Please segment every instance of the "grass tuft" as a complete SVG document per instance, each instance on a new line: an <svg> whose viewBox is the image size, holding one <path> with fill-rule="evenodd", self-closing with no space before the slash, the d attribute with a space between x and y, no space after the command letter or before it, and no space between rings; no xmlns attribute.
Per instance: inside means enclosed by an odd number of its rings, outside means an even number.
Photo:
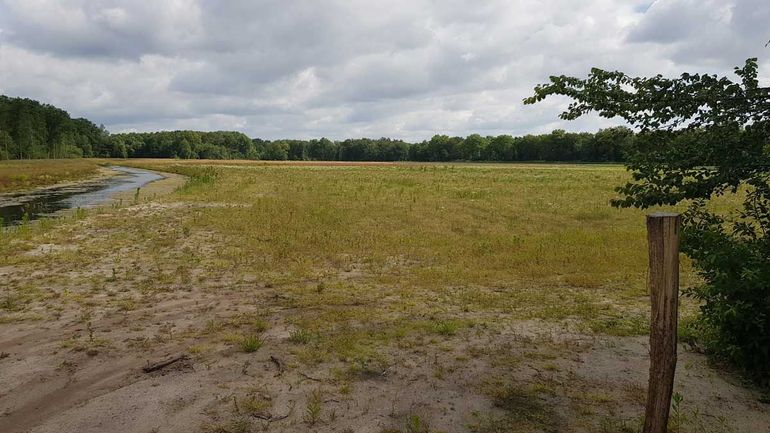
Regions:
<svg viewBox="0 0 770 433"><path fill-rule="evenodd" d="M263 340L259 336L253 335L243 337L240 343L240 347L243 352L250 353L255 352L261 348L263 344Z"/></svg>
<svg viewBox="0 0 770 433"><path fill-rule="evenodd" d="M313 335L308 331L304 329L296 329L291 331L288 340L295 344L308 344L312 339Z"/></svg>
<svg viewBox="0 0 770 433"><path fill-rule="evenodd" d="M435 323L433 327L434 331L435 332L440 335L447 336L453 336L457 334L459 328L459 324L455 321L449 320L443 320Z"/></svg>

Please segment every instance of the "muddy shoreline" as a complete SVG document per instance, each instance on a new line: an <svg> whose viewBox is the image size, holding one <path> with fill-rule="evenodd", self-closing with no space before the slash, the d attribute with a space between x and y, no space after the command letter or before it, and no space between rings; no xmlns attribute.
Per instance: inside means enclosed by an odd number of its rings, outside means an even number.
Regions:
<svg viewBox="0 0 770 433"><path fill-rule="evenodd" d="M146 195L170 192L183 182L183 176L150 170L119 166L100 167L98 176L75 182L64 182L36 189L0 194L0 217L5 225L14 225L27 221L32 221L42 218L58 216L78 208L92 208L108 205L117 201L135 197L138 190ZM161 185L153 185L160 181Z"/></svg>

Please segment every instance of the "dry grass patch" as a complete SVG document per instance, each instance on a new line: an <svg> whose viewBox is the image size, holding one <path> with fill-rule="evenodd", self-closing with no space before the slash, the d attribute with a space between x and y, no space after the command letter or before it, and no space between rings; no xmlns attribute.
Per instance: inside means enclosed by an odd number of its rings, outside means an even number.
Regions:
<svg viewBox="0 0 770 433"><path fill-rule="evenodd" d="M11 192L19 190L47 186L66 181L77 181L96 175L100 166L108 161L97 159L69 159L67 160L36 160L0 161L0 193Z"/></svg>

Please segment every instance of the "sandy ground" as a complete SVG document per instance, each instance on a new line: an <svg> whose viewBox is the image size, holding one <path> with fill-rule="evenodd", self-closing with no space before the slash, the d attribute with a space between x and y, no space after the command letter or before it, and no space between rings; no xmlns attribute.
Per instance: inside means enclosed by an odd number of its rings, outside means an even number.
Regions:
<svg viewBox="0 0 770 433"><path fill-rule="evenodd" d="M445 349L433 348L393 351L397 362L380 371L363 372L352 390L342 394L329 365L312 368L283 364L292 354L280 318L276 318L261 350L249 355L226 347L173 364L155 373L142 372L148 362L171 358L185 352L185 347L170 342L150 344L154 347L142 351L114 347L76 352L60 349L60 342L88 332L82 324L65 321L44 329L35 325L4 327L0 350L6 354L0 375L0 423L2 432L194 432L221 421L225 427L238 408L238 402L256 394L270 404L263 412L249 415L257 429L266 431L379 432L392 427L401 427L409 416L417 415L435 431L469 431L479 414L504 412L478 389L487 379L500 378L525 390L538 383L547 391L537 396L536 409L521 407L523 431L591 431L569 415L576 393L587 395L595 404L593 411L632 421L642 408L647 367L647 349L644 339L597 338L575 335L552 337L531 333L531 322L497 335L458 336L448 357ZM680 358L676 389L685 396L687 408L697 407L699 415L687 414L698 426L687 431L770 432L770 414L754 393L710 370L701 356L685 352ZM111 341L126 342L163 335L162 326L183 330L196 322L196 312L213 310L223 315L235 311L251 311L259 307L240 308L215 296L202 295L159 301L150 311L156 321L139 334L116 322L98 321L93 333L110 337ZM307 400L319 389L323 400L322 419L310 427L307 417ZM498 359L507 354L516 357L532 352L539 355L512 367ZM538 410L538 430L528 430L526 421L529 410ZM558 358L562 347L572 348L570 358ZM267 289L260 294L268 298L277 293ZM139 310L131 314L139 318L147 312ZM469 357L471 353L484 353L489 356ZM439 364L444 373L436 374Z"/></svg>
<svg viewBox="0 0 770 433"><path fill-rule="evenodd" d="M287 287L263 281L233 280L221 275L191 284L179 283L176 290L146 293L115 275L115 265L133 256L132 268L152 276L153 262L142 243L83 261L83 265L70 269L56 260L63 255L84 253L88 244L103 242L112 232L110 227L97 228L98 214L80 222L88 237L32 245L23 253L35 258L32 263L0 266L0 298L12 288L39 283L48 294L26 306L29 314L39 314L42 320L23 320L1 312L0 331L0 432L86 433L91 432L191 432L300 431L373 433L389 431L428 432L549 432L636 431L644 403L648 350L645 338L584 335L567 325L523 320L489 313L482 321L500 326L463 328L453 335L410 335L386 347L383 362L361 365L342 359L310 363L299 360L314 349L291 341L291 319L299 305ZM770 406L760 402L760 395L726 373L710 368L704 356L681 349L675 391L684 397L677 418L681 432L770 432ZM266 325L261 348L248 354L227 338L226 330L243 331L256 318L264 318ZM173 212L207 204L146 202L125 207L125 216L156 213L173 226ZM46 282L47 273L67 274L74 281L99 280L103 290L65 288ZM161 196L175 189L185 180L172 176L142 188L143 197ZM181 356L185 358L147 374L142 367ZM136 305L110 301L110 296L137 300ZM367 298L356 305L341 305L337 308L365 308ZM355 282L358 274L351 272L338 277Z"/></svg>

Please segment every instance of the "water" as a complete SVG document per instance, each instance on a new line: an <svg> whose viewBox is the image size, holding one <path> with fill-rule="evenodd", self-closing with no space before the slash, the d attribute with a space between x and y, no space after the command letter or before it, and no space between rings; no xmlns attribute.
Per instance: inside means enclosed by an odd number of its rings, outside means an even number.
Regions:
<svg viewBox="0 0 770 433"><path fill-rule="evenodd" d="M114 166L110 169L120 172L120 174L103 180L79 183L74 185L52 188L24 193L0 195L0 216L4 225L13 225L22 222L26 214L29 221L50 216L59 211L76 208L88 208L107 202L114 194L124 191L134 190L163 177L155 172L132 168Z"/></svg>

